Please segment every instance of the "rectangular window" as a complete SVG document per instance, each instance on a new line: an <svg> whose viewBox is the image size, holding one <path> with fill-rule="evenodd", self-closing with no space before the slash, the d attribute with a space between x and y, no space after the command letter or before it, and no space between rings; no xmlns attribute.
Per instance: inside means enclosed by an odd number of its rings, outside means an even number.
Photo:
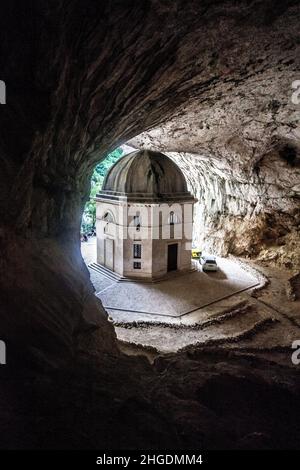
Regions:
<svg viewBox="0 0 300 470"><path fill-rule="evenodd" d="M134 262L133 265L134 269L141 269L141 262Z"/></svg>
<svg viewBox="0 0 300 470"><path fill-rule="evenodd" d="M133 244L133 257L137 259L140 259L141 257L141 244L135 244L137 243Z"/></svg>

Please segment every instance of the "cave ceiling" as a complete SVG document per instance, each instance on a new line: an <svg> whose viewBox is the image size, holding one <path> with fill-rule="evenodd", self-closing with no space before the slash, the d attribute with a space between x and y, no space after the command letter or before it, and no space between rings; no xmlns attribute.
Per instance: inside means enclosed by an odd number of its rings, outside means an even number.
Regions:
<svg viewBox="0 0 300 470"><path fill-rule="evenodd" d="M183 169L198 199L205 202L204 210L196 215L195 223L201 243L208 239L217 253L241 256L266 256L282 266L300 271L299 241L299 106L292 85L299 77L299 28L300 12L298 0L141 0L50 0L23 2L1 2L0 29L0 79L6 83L7 103L0 107L0 325L1 337L8 345L9 362L1 383L1 435L7 448L115 448L117 442L124 448L187 448L246 447L253 437L261 443L266 438L274 445L299 447L299 373L291 367L289 342L294 338L286 333L286 324L299 329L299 319L284 313L274 336L275 352L284 354L282 364L288 363L287 373L281 364L275 369L273 360L233 357L232 352L206 356L201 351L160 358L154 366L139 356L130 357L120 352L114 327L96 296L80 251L80 226L83 207L89 196L93 168L109 151L127 142L134 147L149 147L170 154ZM273 329L262 332L261 351ZM272 388L274 392L272 407L267 407ZM210 396L215 397L216 409L210 407ZM279 283L274 291L284 291L283 284ZM253 408L253 396L260 405ZM230 398L219 408L225 395Z"/></svg>

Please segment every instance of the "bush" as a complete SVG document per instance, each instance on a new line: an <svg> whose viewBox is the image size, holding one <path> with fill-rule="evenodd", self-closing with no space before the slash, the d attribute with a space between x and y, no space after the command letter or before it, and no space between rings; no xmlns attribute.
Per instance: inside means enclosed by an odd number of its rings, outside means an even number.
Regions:
<svg viewBox="0 0 300 470"><path fill-rule="evenodd" d="M111 166L122 156L123 152L122 148L118 148L109 154L96 166L91 179L91 183L90 198L86 204L83 213L81 227L81 233L88 233L96 229L96 203L93 199L100 190L101 190L105 175Z"/></svg>

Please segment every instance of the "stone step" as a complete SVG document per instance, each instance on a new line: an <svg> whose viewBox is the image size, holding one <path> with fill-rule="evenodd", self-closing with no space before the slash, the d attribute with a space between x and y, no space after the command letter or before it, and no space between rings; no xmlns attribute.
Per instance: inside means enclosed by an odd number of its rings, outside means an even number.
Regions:
<svg viewBox="0 0 300 470"><path fill-rule="evenodd" d="M187 331L198 330L202 330L208 328L212 326L216 326L225 322L236 321L236 317L244 317L245 315L253 313L252 306L245 301L241 302L231 309L227 311L225 311L218 315L213 316L203 321L198 321L194 323L183 323L178 316L175 320L156 321L143 319L139 320L134 320L130 321L130 315L128 315L128 321L113 321L114 325L126 328L145 328L154 326L163 328L165 327L172 328L176 330Z"/></svg>
<svg viewBox="0 0 300 470"><path fill-rule="evenodd" d="M89 269L92 269L105 277L111 280L118 282L122 280L123 279L120 275L101 265L97 263L93 262L94 263L90 263L88 266Z"/></svg>
<svg viewBox="0 0 300 470"><path fill-rule="evenodd" d="M151 284L160 282L181 276L183 273L179 271L174 271L170 272L159 278L152 278L146 279L148 278L130 277L130 278L122 276L106 267L95 262L88 264L88 269L92 269L102 275L111 280L118 282L142 283ZM196 270L193 266L190 270L186 270L184 274L194 273Z"/></svg>
<svg viewBox="0 0 300 470"><path fill-rule="evenodd" d="M206 324L199 328L177 325L165 324L129 325L119 324L115 327L118 339L128 343L144 346L151 346L161 353L171 353L179 350L184 352L193 350L198 347L208 347L220 345L223 347L229 347L240 344L255 344L256 338L273 327L279 321L274 318L260 313L250 308L241 313L239 319L227 316L222 318L220 323Z"/></svg>

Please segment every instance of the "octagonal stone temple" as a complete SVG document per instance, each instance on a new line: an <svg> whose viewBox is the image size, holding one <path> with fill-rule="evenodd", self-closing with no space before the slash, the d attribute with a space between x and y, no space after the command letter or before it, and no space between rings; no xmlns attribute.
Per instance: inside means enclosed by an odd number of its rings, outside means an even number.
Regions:
<svg viewBox="0 0 300 470"><path fill-rule="evenodd" d="M188 190L184 175L177 165L168 157L160 152L141 150L125 155L112 166L106 175L101 192L96 196L97 212L97 263L104 268L114 272L124 278L155 279L163 277L170 271L176 271L185 272L191 270L191 252L193 221L193 207L196 200Z"/></svg>

